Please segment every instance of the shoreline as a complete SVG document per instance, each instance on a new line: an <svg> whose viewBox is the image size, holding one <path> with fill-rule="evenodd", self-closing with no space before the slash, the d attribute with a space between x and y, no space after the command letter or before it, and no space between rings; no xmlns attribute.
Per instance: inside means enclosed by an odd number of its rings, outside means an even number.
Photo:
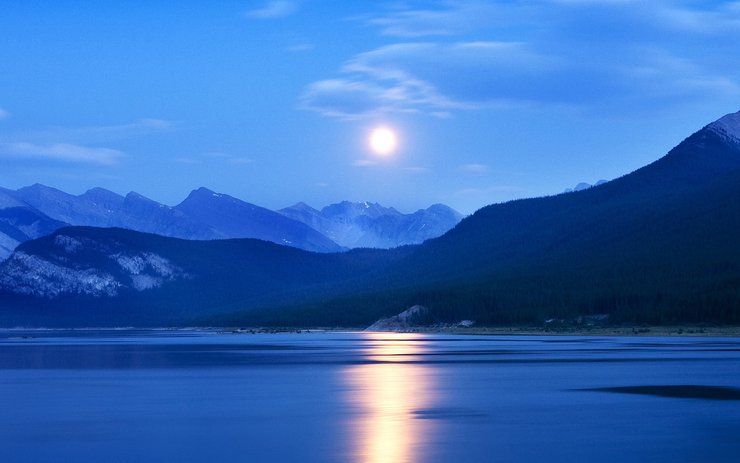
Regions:
<svg viewBox="0 0 740 463"><path fill-rule="evenodd" d="M650 337L740 337L740 326L657 325L659 326L591 326L587 327L571 326L548 327L536 326L477 326L468 327L410 326L394 330L376 331L368 331L360 327L240 327L196 326L179 327L175 326L147 327L18 327L0 327L0 332L12 332L113 331L123 332L132 331L199 331L226 334L309 334L333 332L402 333L463 335L520 336L605 336Z"/></svg>
<svg viewBox="0 0 740 463"><path fill-rule="evenodd" d="M415 326L396 330L374 331L378 333L402 333L503 336L509 335L518 336L612 336L656 337L740 337L740 326L705 326L683 325L660 325L658 326L610 326L588 327L547 327L515 326L439 327ZM342 332L374 332L356 327L325 327L297 328L281 327L277 328L259 327L251 328L227 328L226 331L237 334L282 333Z"/></svg>
<svg viewBox="0 0 740 463"><path fill-rule="evenodd" d="M453 327L448 328L420 329L416 332L482 335L521 335L544 336L608 336L661 337L684 337L688 336L707 337L740 337L740 326L712 326L661 325L657 326L610 326L588 327L476 327L465 328Z"/></svg>
<svg viewBox="0 0 740 463"><path fill-rule="evenodd" d="M740 326L704 326L682 325L661 325L659 326L610 326L588 327L556 327L508 326L452 327L439 327L417 326L381 331L367 331L363 328L353 327L322 327L300 328L282 327L202 328L206 330L212 330L236 334L304 333L336 332L403 333L465 335L481 335L504 336L508 335L545 336L623 336L646 337L740 337Z"/></svg>

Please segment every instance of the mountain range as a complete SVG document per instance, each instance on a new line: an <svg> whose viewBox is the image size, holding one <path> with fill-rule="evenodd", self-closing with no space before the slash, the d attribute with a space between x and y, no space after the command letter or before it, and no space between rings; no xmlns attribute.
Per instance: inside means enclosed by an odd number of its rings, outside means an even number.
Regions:
<svg viewBox="0 0 740 463"><path fill-rule="evenodd" d="M295 218L291 208L278 212L248 203L233 197L202 188L192 191L186 199L174 207L163 205L132 191L125 196L100 188L94 188L80 195L72 195L51 187L37 184L16 190L0 189L0 260L8 257L16 246L22 242L40 237L65 226L115 227L172 237L195 240L242 238L254 238L317 252L337 252L356 247L395 247L400 245L417 243L442 234L457 224L462 216L446 206L438 205L410 214L402 214L392 208L384 208L377 204L372 211L363 207L364 203L345 202L325 208L321 211L339 210L321 217L329 224L342 222L344 235L362 238L352 241L344 240L340 244L308 222ZM349 219L345 211L354 210Z"/></svg>
<svg viewBox="0 0 740 463"><path fill-rule="evenodd" d="M188 241L114 228L72 227L21 244L0 268L0 323L7 325L67 325L71 326L188 324L312 326L366 326L381 317L393 316L416 304L427 307L428 322L473 320L482 325L536 323L549 319L571 319L585 315L605 315L612 323L740 323L740 169L740 113L732 113L704 127L653 163L608 183L566 194L507 202L484 207L438 238L390 250L357 249L343 253L319 254L249 239L209 241ZM326 214L297 205L289 213L305 212L306 219L322 224Z"/></svg>
<svg viewBox="0 0 740 463"><path fill-rule="evenodd" d="M340 245L347 248L393 248L401 245L416 244L442 235L454 226L462 219L462 215L445 205L435 204L426 209L421 209L411 214L403 214L393 208L386 208L376 203L343 201L317 210L303 203L279 210L281 214L303 223L318 231Z"/></svg>

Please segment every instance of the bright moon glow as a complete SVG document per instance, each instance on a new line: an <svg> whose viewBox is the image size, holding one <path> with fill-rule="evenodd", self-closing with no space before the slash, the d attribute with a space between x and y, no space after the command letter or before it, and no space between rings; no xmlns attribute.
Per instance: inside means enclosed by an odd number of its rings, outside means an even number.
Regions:
<svg viewBox="0 0 740 463"><path fill-rule="evenodd" d="M370 146L375 153L381 155L388 155L393 152L397 145L397 136L391 129L384 127L380 127L373 130L370 136Z"/></svg>

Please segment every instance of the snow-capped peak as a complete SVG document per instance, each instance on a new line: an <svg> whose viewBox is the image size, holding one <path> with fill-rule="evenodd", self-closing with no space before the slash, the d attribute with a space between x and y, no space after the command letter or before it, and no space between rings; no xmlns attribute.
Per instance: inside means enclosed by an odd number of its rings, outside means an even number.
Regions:
<svg viewBox="0 0 740 463"><path fill-rule="evenodd" d="M736 142L740 143L740 112L737 112L726 115L714 122L708 125L708 128L722 136L730 138Z"/></svg>

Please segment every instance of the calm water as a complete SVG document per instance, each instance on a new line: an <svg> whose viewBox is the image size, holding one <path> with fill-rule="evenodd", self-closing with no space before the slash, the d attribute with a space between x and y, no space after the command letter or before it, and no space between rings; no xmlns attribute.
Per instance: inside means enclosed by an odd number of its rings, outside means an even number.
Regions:
<svg viewBox="0 0 740 463"><path fill-rule="evenodd" d="M349 462L657 462L738 462L740 450L740 338L483 337L439 335L338 333L268 334L224 334L194 331L0 331L0 461L5 462Z"/></svg>

